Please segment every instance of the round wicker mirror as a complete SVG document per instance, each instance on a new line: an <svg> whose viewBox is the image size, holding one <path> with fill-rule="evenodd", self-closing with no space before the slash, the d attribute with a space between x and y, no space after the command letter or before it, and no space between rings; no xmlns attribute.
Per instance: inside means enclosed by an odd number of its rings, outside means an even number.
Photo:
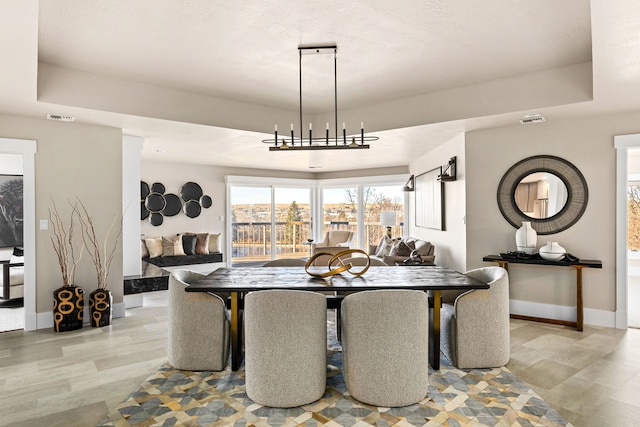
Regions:
<svg viewBox="0 0 640 427"><path fill-rule="evenodd" d="M588 190L586 180L580 171L571 163L561 158L548 155L540 155L523 159L511 167L504 175L499 184L497 193L498 205L503 216L515 229L521 226L522 221L530 221L533 228L541 235L554 234L569 228L579 220L586 208L588 200ZM523 212L519 206L523 206L520 198L517 204L516 193L523 190L519 187L525 178L539 172L548 173L558 178L566 188L566 201L558 211L545 218L537 218L529 212ZM543 205L544 199L534 199L533 201Z"/></svg>

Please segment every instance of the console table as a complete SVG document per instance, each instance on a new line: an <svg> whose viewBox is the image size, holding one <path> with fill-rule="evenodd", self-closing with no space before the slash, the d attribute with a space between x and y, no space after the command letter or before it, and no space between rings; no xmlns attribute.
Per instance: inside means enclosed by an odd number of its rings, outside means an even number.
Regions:
<svg viewBox="0 0 640 427"><path fill-rule="evenodd" d="M566 261L552 261L535 258L531 259L521 258L506 258L499 255L488 255L483 257L483 261L488 262L494 262L508 271L508 264L524 264L536 266L536 265L574 268L576 271L576 290L577 300L576 304L577 308L576 322L517 315L511 315L511 317L521 319L538 321L571 326L575 326L578 331L583 331L583 319L582 274L582 269L587 268L602 268L602 262L599 260L582 260L574 262Z"/></svg>

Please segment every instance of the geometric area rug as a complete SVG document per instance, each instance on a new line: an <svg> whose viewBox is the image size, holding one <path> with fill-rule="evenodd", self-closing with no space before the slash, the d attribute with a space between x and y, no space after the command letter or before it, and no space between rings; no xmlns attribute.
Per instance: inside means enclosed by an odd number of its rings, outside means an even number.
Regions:
<svg viewBox="0 0 640 427"><path fill-rule="evenodd" d="M166 362L122 403L107 415L98 426L254 426L258 427L279 426L358 426L396 426L400 427L421 426L572 426L532 390L505 368L462 370L453 367L445 357L441 357L441 369L437 371L429 370L429 392L419 404L396 408L383 408L370 406L353 399L348 393L341 373L342 353L337 348L330 348L328 352L327 387L321 399L308 405L294 408L276 408L264 407L251 401L245 393L243 367L235 373L228 368L220 372L197 372L176 370Z"/></svg>

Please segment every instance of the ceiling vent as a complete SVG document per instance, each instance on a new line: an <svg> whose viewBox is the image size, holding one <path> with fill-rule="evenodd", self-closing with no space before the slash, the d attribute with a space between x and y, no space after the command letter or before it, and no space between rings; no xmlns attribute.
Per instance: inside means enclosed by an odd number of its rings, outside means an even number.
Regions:
<svg viewBox="0 0 640 427"><path fill-rule="evenodd" d="M521 124L530 124L541 123L546 121L544 117L540 114L533 114L531 115L527 115L523 117L523 118L519 120Z"/></svg>
<svg viewBox="0 0 640 427"><path fill-rule="evenodd" d="M47 114L47 119L56 121L71 122L75 121L75 117L73 116L61 115L51 114Z"/></svg>

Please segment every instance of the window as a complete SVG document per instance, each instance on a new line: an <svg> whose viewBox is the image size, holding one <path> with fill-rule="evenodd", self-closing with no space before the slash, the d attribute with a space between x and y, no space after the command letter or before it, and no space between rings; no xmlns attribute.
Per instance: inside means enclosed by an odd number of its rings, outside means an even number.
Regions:
<svg viewBox="0 0 640 427"><path fill-rule="evenodd" d="M227 214L230 219L228 226L231 239L227 239L232 263L261 263L278 258L308 258L310 248L309 239L320 240L328 230L350 230L356 233L355 247L367 250L369 245L377 244L386 230L380 223L380 212L391 211L396 213L396 224L392 229L393 238L401 236L405 213L405 194L401 190L407 176L389 176L331 180L306 180L227 176L228 198Z"/></svg>

